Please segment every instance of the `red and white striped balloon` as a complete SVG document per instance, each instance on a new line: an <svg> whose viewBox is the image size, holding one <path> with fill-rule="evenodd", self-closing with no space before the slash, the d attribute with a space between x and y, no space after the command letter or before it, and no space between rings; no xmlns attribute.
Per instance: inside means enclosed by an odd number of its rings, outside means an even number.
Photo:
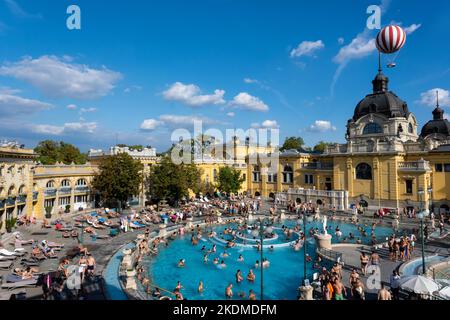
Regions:
<svg viewBox="0 0 450 320"><path fill-rule="evenodd" d="M382 53L387 54L391 54L396 52L400 50L404 45L406 41L406 33L402 28L398 26L392 25L393 26L388 26L382 29L379 33L376 39L376 45L378 50Z"/></svg>

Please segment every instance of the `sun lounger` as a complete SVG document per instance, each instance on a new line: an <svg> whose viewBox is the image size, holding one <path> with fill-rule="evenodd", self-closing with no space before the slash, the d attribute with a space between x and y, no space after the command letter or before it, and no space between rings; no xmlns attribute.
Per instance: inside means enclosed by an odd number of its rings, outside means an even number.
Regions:
<svg viewBox="0 0 450 320"><path fill-rule="evenodd" d="M36 267L40 265L40 262L37 260L27 259L23 259L21 262L21 264L25 267Z"/></svg>
<svg viewBox="0 0 450 320"><path fill-rule="evenodd" d="M12 295L21 296L26 294L26 291L22 290L16 290L18 291L1 292L0 295L0 301L3 301L10 300Z"/></svg>
<svg viewBox="0 0 450 320"><path fill-rule="evenodd" d="M13 265L14 264L13 261L8 261L4 262L0 262L0 269L5 270L9 270Z"/></svg>
<svg viewBox="0 0 450 320"><path fill-rule="evenodd" d="M25 255L25 252L23 251L12 251L14 252L4 249L0 249L0 255L3 256L21 256Z"/></svg>
<svg viewBox="0 0 450 320"><path fill-rule="evenodd" d="M15 255L11 256L0 256L0 262L7 261L13 261L18 257Z"/></svg>
<svg viewBox="0 0 450 320"><path fill-rule="evenodd" d="M9 282L3 281L2 285L1 286L2 289L12 290L14 289L30 287L34 287L37 285L38 281L37 279L30 279L28 280L23 280L15 282Z"/></svg>

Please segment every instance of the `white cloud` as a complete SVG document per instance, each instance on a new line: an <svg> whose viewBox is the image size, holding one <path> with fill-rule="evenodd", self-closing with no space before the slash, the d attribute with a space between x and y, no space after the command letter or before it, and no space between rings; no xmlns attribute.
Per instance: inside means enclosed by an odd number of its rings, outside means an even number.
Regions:
<svg viewBox="0 0 450 320"><path fill-rule="evenodd" d="M236 108L239 108L252 111L266 112L269 111L269 107L261 100L257 97L255 97L245 92L241 92L243 93L240 93L236 96L234 98L230 103L230 105Z"/></svg>
<svg viewBox="0 0 450 320"><path fill-rule="evenodd" d="M252 123L251 126L253 128L258 128L271 129L275 129L279 128L277 121L273 120L266 120L261 123L263 124L256 123Z"/></svg>
<svg viewBox="0 0 450 320"><path fill-rule="evenodd" d="M413 33L417 30L423 25L419 24L413 24L408 27L404 28L405 33L408 35L412 34Z"/></svg>
<svg viewBox="0 0 450 320"><path fill-rule="evenodd" d="M120 73L109 70L104 67L100 69L94 69L84 65L69 63L70 59L66 57L59 58L55 56L49 56L45 55L35 59L31 57L25 57L20 61L10 64L4 64L0 69L0 75L13 77L26 82L37 88L48 96L59 98L86 99L98 98L106 95L112 91L116 83L123 77Z"/></svg>
<svg viewBox="0 0 450 320"><path fill-rule="evenodd" d="M235 112L228 112L226 115L229 117L234 117L235 116Z"/></svg>
<svg viewBox="0 0 450 320"><path fill-rule="evenodd" d="M70 110L76 110L77 109L77 105L73 104L68 104L66 108Z"/></svg>
<svg viewBox="0 0 450 320"><path fill-rule="evenodd" d="M28 114L33 113L44 110L50 109L52 106L51 104L43 102L36 100L24 98L15 94L19 92L18 90L7 89L3 88L5 89L0 90L0 118L6 115L11 116Z"/></svg>
<svg viewBox="0 0 450 320"><path fill-rule="evenodd" d="M195 121L200 122L204 124L213 124L218 123L217 121L206 117L193 116L175 115L165 114L167 115L161 115L159 118L164 124L172 126L173 125L177 126L182 125L193 125Z"/></svg>
<svg viewBox="0 0 450 320"><path fill-rule="evenodd" d="M417 102L423 105L432 107L436 106L437 98L436 92L440 93L439 94L439 104L442 106L446 107L450 107L450 91L440 88L434 88L422 93L421 94L421 99Z"/></svg>
<svg viewBox="0 0 450 320"><path fill-rule="evenodd" d="M291 58L305 56L311 56L315 54L313 53L325 47L325 46L322 40L318 40L316 41L304 41L300 43L297 47L297 48L293 49L290 54Z"/></svg>
<svg viewBox="0 0 450 320"><path fill-rule="evenodd" d="M137 85L133 85L133 86L128 87L124 89L124 93L131 93L133 91L141 91L142 89L142 87Z"/></svg>
<svg viewBox="0 0 450 320"><path fill-rule="evenodd" d="M245 78L244 81L245 83L250 84L259 83L259 81L255 79L247 78Z"/></svg>
<svg viewBox="0 0 450 320"><path fill-rule="evenodd" d="M97 123L93 122L76 122L72 123L66 123L62 126L46 125L47 124L39 125L31 125L31 129L34 133L52 135L63 135L73 133L82 134L86 134L86 133L90 134L94 133L97 127Z"/></svg>
<svg viewBox="0 0 450 320"><path fill-rule="evenodd" d="M140 127L140 129L146 131L150 131L154 130L164 122L160 121L159 121L155 119L147 119L143 121Z"/></svg>
<svg viewBox="0 0 450 320"><path fill-rule="evenodd" d="M97 111L97 109L95 108L81 108L80 110L80 114L87 113L92 113Z"/></svg>
<svg viewBox="0 0 450 320"><path fill-rule="evenodd" d="M317 120L313 123L315 124L310 125L307 130L311 132L316 132L321 133L329 131L335 131L336 129L336 127L332 125L330 121L321 120Z"/></svg>
<svg viewBox="0 0 450 320"><path fill-rule="evenodd" d="M346 40L342 37L339 37L338 40L337 39L339 45L343 45L345 41Z"/></svg>
<svg viewBox="0 0 450 320"><path fill-rule="evenodd" d="M363 32L351 41L351 43L341 48L338 53L333 59L334 62L340 64L345 63L351 60L358 59L365 57L369 55L376 50L375 40L374 38L370 38L367 32Z"/></svg>
<svg viewBox="0 0 450 320"><path fill-rule="evenodd" d="M175 101L183 103L193 107L198 107L206 105L215 105L224 104L225 100L223 99L225 92L224 90L220 90L218 89L214 91L214 94L208 95L201 95L201 91L199 87L193 84L186 85L180 82L176 82L167 90L163 92L164 99L171 101Z"/></svg>

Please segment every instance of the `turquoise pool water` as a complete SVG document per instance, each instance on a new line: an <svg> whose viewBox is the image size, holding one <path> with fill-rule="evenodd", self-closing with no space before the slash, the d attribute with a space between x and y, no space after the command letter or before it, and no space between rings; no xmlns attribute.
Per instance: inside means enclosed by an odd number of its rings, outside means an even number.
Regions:
<svg viewBox="0 0 450 320"><path fill-rule="evenodd" d="M158 256L147 259L148 273L154 284L162 288L172 291L177 286L177 281L181 281L183 288L181 292L186 299L193 300L220 300L225 298L225 289L229 284L233 284L234 299L242 299L237 295L244 292L248 297L249 289L253 290L259 299L261 278L260 269L254 269L255 262L260 259L260 253L250 245L246 247L241 246L230 249L226 248L224 244L214 239L209 239L205 234L197 246L193 246L190 241L190 235L186 235L182 238L172 241L167 248L161 248ZM264 270L264 299L273 300L292 300L297 298L297 289L302 282L303 278L304 263L303 258L304 250L295 251L290 247L283 247L272 250L264 249L264 257L270 261L270 267ZM361 234L354 225L335 222L328 222L331 229L329 233L333 235L333 242L340 242L334 234L334 229L338 226L345 237L351 232L358 238ZM256 280L253 284L245 280L237 285L235 278L236 270L241 270L244 280L251 268L256 276ZM378 241L384 241L392 232L392 228L376 227L376 236ZM218 251L209 255L209 261L205 264L203 260L204 253L201 249L204 245L209 250L215 243ZM314 238L307 238L307 252L314 260L316 248ZM215 257L225 261L226 267L221 268L212 263ZM311 278L312 274L318 271L313 269L313 262L307 263L308 277ZM370 243L370 227L365 227L368 237L361 237L362 243ZM308 229L313 228L322 229L322 224L318 222L308 223ZM283 233L278 231L278 238L273 243L284 243ZM186 259L186 264L185 268L178 268L177 264L180 259ZM199 294L197 289L200 281L202 281L205 289L203 293ZM221 226L214 228L219 237L226 226ZM220 255L226 250L230 257L224 258ZM292 228L296 222L290 222L285 224ZM239 254L245 258L243 262L238 261Z"/></svg>

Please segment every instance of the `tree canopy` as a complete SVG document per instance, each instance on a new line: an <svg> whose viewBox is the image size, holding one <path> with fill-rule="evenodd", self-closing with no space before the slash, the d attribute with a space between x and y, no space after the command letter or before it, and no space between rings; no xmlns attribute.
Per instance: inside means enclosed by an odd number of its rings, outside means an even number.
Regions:
<svg viewBox="0 0 450 320"><path fill-rule="evenodd" d="M80 152L78 148L70 144L63 142L58 142L50 140L46 140L39 143L34 150L38 155L38 161L45 165L53 165L57 163L57 162L61 162L67 165L74 163L78 165L86 163L87 159L87 155Z"/></svg>
<svg viewBox="0 0 450 320"><path fill-rule="evenodd" d="M305 144L303 138L299 137L290 137L286 138L284 143L282 147L281 146L280 151L292 150L293 149L297 150L301 149L304 144Z"/></svg>
<svg viewBox="0 0 450 320"><path fill-rule="evenodd" d="M321 141L315 145L313 149L314 152L323 153L324 153L325 150L327 146L328 146L334 143L332 143Z"/></svg>
<svg viewBox="0 0 450 320"><path fill-rule="evenodd" d="M106 202L115 204L117 201L121 201L123 205L130 197L139 195L143 179L142 173L143 169L143 165L138 161L133 159L132 157L125 153L121 153L117 155L106 157L99 163L99 173L95 176L92 184L94 191L100 194L102 200Z"/></svg>
<svg viewBox="0 0 450 320"><path fill-rule="evenodd" d="M149 175L146 180L147 194L148 198L154 201L165 200L175 204L184 197L189 197L189 189L195 193L200 192L202 187L200 182L201 172L194 164L174 164L168 156L163 158L159 164L152 167Z"/></svg>
<svg viewBox="0 0 450 320"><path fill-rule="evenodd" d="M245 180L241 175L240 171L230 167L223 167L219 169L218 179L218 183L217 188L221 191L228 193L228 194L233 193L238 193L241 188L242 184Z"/></svg>

